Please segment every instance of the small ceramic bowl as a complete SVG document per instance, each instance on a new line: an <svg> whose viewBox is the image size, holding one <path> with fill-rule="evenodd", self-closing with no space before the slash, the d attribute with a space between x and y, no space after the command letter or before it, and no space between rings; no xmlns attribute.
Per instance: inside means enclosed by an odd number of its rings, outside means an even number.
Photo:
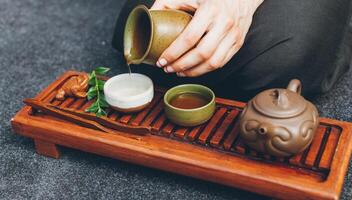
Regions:
<svg viewBox="0 0 352 200"><path fill-rule="evenodd" d="M104 92L107 103L114 109L121 112L128 113L136 112L141 110L148 106L152 100L154 95L154 89L152 80L148 77L142 74L135 73L127 74L122 74L115 76L111 78L105 83L104 88Z"/></svg>
<svg viewBox="0 0 352 200"><path fill-rule="evenodd" d="M202 124L209 120L213 115L216 107L215 100L215 96L214 92L210 89L204 86L195 84L183 84L185 85L180 85L172 88L167 91L164 96L164 100L165 108L164 108L167 118L177 125L184 126L188 127L195 126ZM187 109L178 108L171 105L170 103L173 98L182 93L196 93L201 95L207 98L209 102L205 105L199 108Z"/></svg>

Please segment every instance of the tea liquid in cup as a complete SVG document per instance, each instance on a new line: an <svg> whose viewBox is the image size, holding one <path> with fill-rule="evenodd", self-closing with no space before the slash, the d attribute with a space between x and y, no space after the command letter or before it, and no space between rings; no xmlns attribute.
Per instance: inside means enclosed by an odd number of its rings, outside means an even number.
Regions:
<svg viewBox="0 0 352 200"><path fill-rule="evenodd" d="M209 98L208 98L203 95L198 93L186 92L185 93L181 93L177 95L171 99L170 104L171 105L177 108L186 109L192 109L199 108L204 106L210 102Z"/></svg>

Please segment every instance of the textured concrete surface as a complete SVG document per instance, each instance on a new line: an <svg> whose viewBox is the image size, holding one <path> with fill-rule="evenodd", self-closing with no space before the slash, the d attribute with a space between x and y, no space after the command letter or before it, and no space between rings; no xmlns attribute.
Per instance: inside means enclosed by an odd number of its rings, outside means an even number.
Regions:
<svg viewBox="0 0 352 200"><path fill-rule="evenodd" d="M57 1L31 0L24 1L18 0L0 0L0 138L0 199L103 199L264 199L264 197L251 193L143 167L66 148L62 148L62 158L58 160L47 158L36 154L31 140L14 134L11 129L10 118L23 106L22 99L26 97L32 97L66 70L72 69L76 70L89 71L98 66L108 66L113 68L112 75L125 70L121 57L111 48L110 43L114 22L122 1L116 0L103 1L83 0L70 1L66 0ZM323 116L352 122L352 73L350 70L329 93L318 97L314 100ZM352 199L352 173L351 166L346 179L341 199Z"/></svg>

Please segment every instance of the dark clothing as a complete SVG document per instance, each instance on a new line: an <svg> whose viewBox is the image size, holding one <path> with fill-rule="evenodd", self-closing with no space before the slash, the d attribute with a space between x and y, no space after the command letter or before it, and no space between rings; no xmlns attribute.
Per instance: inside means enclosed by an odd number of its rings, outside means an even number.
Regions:
<svg viewBox="0 0 352 200"><path fill-rule="evenodd" d="M303 85L303 94L314 94L328 91L343 73L347 71L351 62L352 50L352 25L348 24L351 13L351 0L322 0L318 1L308 0L303 1L279 0L265 0L255 13L252 25L246 38L244 45L225 67L197 78L178 78L174 75L166 74L156 67L134 67L133 71L147 73L156 83L168 86L189 82L205 84L215 90L218 96L244 98L252 96L263 89L275 87L286 87L290 79L297 78L301 80ZM144 0L130 0L125 5L118 19L113 40L113 46L122 52L123 36L122 38L123 29L128 13L138 4L152 5L153 1Z"/></svg>

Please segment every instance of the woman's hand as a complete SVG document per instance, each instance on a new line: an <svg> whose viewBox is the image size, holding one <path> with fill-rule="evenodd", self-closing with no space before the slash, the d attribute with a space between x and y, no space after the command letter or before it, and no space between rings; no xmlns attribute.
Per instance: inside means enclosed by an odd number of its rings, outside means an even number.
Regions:
<svg viewBox="0 0 352 200"><path fill-rule="evenodd" d="M190 23L180 35L163 53L157 62L157 66L163 67L165 72L170 73L175 73L179 76L195 77L212 71L222 67L235 55L242 46L246 35L252 22L252 16L263 0L156 0L151 9L157 10L166 9L176 9L190 12L194 12L194 16Z"/></svg>

